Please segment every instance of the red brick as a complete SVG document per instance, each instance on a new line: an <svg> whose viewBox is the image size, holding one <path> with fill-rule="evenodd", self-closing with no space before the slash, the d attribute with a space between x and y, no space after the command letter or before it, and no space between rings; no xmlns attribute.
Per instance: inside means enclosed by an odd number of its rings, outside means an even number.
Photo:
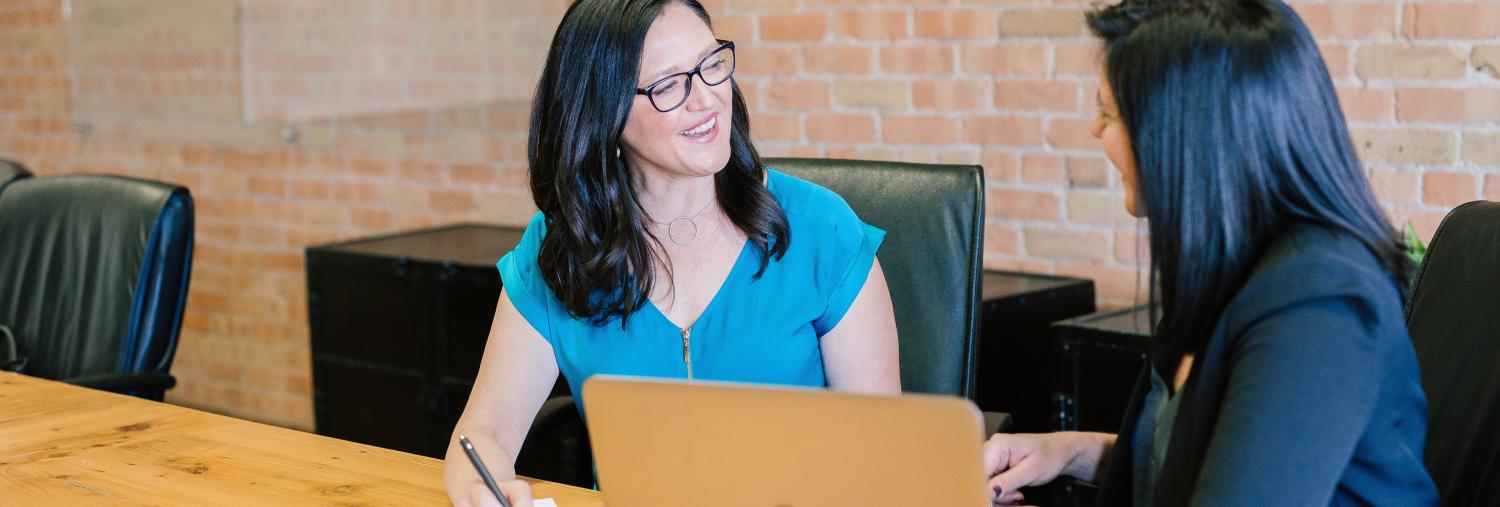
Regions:
<svg viewBox="0 0 1500 507"><path fill-rule="evenodd" d="M1131 225L1136 219L1129 214L1124 205L1124 196L1123 192L1090 191L1069 191L1066 195L1066 204L1068 220L1073 223L1108 225L1120 227L1126 227Z"/></svg>
<svg viewBox="0 0 1500 507"><path fill-rule="evenodd" d="M986 151L981 154L981 163L984 169L986 183L992 183L1014 181L1019 180L1021 161L1020 154L1009 151Z"/></svg>
<svg viewBox="0 0 1500 507"><path fill-rule="evenodd" d="M1404 33L1409 37L1415 38L1470 39L1493 39L1500 38L1500 5L1490 2L1449 2L1438 3L1407 4L1404 19Z"/></svg>
<svg viewBox="0 0 1500 507"><path fill-rule="evenodd" d="M856 10L839 11L835 16L834 31L839 38L866 40L897 40L909 37L908 22L909 17L906 11L876 10Z"/></svg>
<svg viewBox="0 0 1500 507"><path fill-rule="evenodd" d="M827 108L831 102L831 87L829 82L824 80L772 80L767 83L764 92L764 106L771 108L796 109L806 109Z"/></svg>
<svg viewBox="0 0 1500 507"><path fill-rule="evenodd" d="M910 89L907 80L839 80L835 85L835 102L842 106L883 108L884 109L905 109L909 108Z"/></svg>
<svg viewBox="0 0 1500 507"><path fill-rule="evenodd" d="M761 40L769 42L802 42L822 40L828 31L828 16L823 13L798 13L794 14L762 14L759 23Z"/></svg>
<svg viewBox="0 0 1500 507"><path fill-rule="evenodd" d="M466 190L451 190L435 189L429 192L429 204L432 209L441 212L455 213L468 212L477 209L474 193Z"/></svg>
<svg viewBox="0 0 1500 507"><path fill-rule="evenodd" d="M1500 45L1476 45L1470 55L1471 64L1475 69L1488 74L1491 78L1500 79Z"/></svg>
<svg viewBox="0 0 1500 507"><path fill-rule="evenodd" d="M976 74L986 74L1002 77L1041 77L1046 73L1047 46L1038 44L985 44L981 45L967 45L961 48L962 70L967 73Z"/></svg>
<svg viewBox="0 0 1500 507"><path fill-rule="evenodd" d="M1022 180L1029 183L1052 185L1061 185L1064 180L1063 159L1052 153L1033 152L1024 155L1022 161Z"/></svg>
<svg viewBox="0 0 1500 507"><path fill-rule="evenodd" d="M754 27L754 17L747 15L715 15L713 19L713 29L717 38L734 41L744 44L751 43L755 34ZM715 13L723 11L715 10L709 10Z"/></svg>
<svg viewBox="0 0 1500 507"><path fill-rule="evenodd" d="M917 11L914 16L915 35L919 37L951 39L994 39L998 34L997 12L989 9L970 9L944 8L939 10L927 10Z"/></svg>
<svg viewBox="0 0 1500 507"><path fill-rule="evenodd" d="M1500 175L1494 174L1485 175L1483 193L1483 199L1493 201L1500 201Z"/></svg>
<svg viewBox="0 0 1500 507"><path fill-rule="evenodd" d="M800 50L795 47L778 47L748 46L741 48L737 48L736 75L738 79L744 79L751 76L769 76L794 75L798 73L800 68Z"/></svg>
<svg viewBox="0 0 1500 507"><path fill-rule="evenodd" d="M815 74L857 75L866 75L871 74L875 71L876 53L875 48L862 46L825 45L818 46L804 45L801 49L805 72Z"/></svg>
<svg viewBox="0 0 1500 507"><path fill-rule="evenodd" d="M1077 118L1055 117L1048 122L1046 135L1047 143L1054 148L1089 150L1101 149L1101 143L1091 135L1092 118Z"/></svg>
<svg viewBox="0 0 1500 507"><path fill-rule="evenodd" d="M990 95L989 91L990 87L986 81L979 80L938 79L934 80L916 80L912 82L912 98L914 107L924 109L957 110L969 111L988 107Z"/></svg>
<svg viewBox="0 0 1500 507"><path fill-rule="evenodd" d="M875 135L874 119L869 116L865 115L828 114L824 115L814 115L807 118L807 137L813 141L850 143L867 142L874 141Z"/></svg>
<svg viewBox="0 0 1500 507"><path fill-rule="evenodd" d="M1099 46L1097 42L1077 43L1059 43L1055 44L1053 49L1055 65L1055 75L1060 76L1073 76L1094 77L1098 76L1103 64L1099 50Z"/></svg>
<svg viewBox="0 0 1500 507"><path fill-rule="evenodd" d="M1052 259L1107 261L1113 256L1113 251L1109 247L1112 235L1104 231L1059 229L1036 227L1028 227L1023 231L1027 255Z"/></svg>
<svg viewBox="0 0 1500 507"><path fill-rule="evenodd" d="M950 73L954 68L954 49L949 45L926 44L909 46L887 46L880 49L881 69L888 74L923 74Z"/></svg>
<svg viewBox="0 0 1500 507"><path fill-rule="evenodd" d="M248 190L253 194L264 195L276 197L284 196L286 192L285 178L280 176L260 175L251 175L247 181Z"/></svg>
<svg viewBox="0 0 1500 507"><path fill-rule="evenodd" d="M1336 89L1342 109L1348 122L1393 122L1394 118L1395 100L1394 95L1390 90L1359 87L1341 87Z"/></svg>
<svg viewBox="0 0 1500 507"><path fill-rule="evenodd" d="M1346 3L1314 4L1300 3L1293 6L1308 27L1313 36L1321 40L1358 40L1392 38L1397 32L1397 5L1386 3Z"/></svg>
<svg viewBox="0 0 1500 507"><path fill-rule="evenodd" d="M394 214L387 210L371 209L357 209L351 210L351 221L352 225L360 229L377 231L388 230L391 228L394 221Z"/></svg>
<svg viewBox="0 0 1500 507"><path fill-rule="evenodd" d="M1356 55L1358 75L1365 79L1457 79L1465 76L1467 56L1452 47L1444 46L1416 46L1388 44L1361 45Z"/></svg>
<svg viewBox="0 0 1500 507"><path fill-rule="evenodd" d="M994 102L997 109L1024 110L1079 111L1078 90L1077 85L1066 82L1042 81L996 81L994 91Z"/></svg>
<svg viewBox="0 0 1500 507"><path fill-rule="evenodd" d="M368 178L382 178L394 175L395 171L389 162L383 160L368 158L354 158L346 161L345 167L349 174L357 177Z"/></svg>
<svg viewBox="0 0 1500 507"><path fill-rule="evenodd" d="M883 142L892 143L943 144L956 142L958 138L958 122L951 118L935 116L904 116L891 115L881 118Z"/></svg>
<svg viewBox="0 0 1500 507"><path fill-rule="evenodd" d="M1020 233L1014 226L996 221L987 221L984 228L984 239L983 250L985 255L999 254L1014 255L1020 253Z"/></svg>
<svg viewBox="0 0 1500 507"><path fill-rule="evenodd" d="M1473 174L1445 172L1431 172L1423 174L1423 202L1430 205L1447 206L1453 206L1475 200L1478 194L1478 182Z"/></svg>
<svg viewBox="0 0 1500 507"><path fill-rule="evenodd" d="M963 141L994 146L1039 147L1044 143L1040 119L1019 117L968 117L963 120Z"/></svg>
<svg viewBox="0 0 1500 507"><path fill-rule="evenodd" d="M1060 201L1056 195L1048 191L1001 188L989 188L986 193L986 207L990 210L987 214L1007 219L1055 221L1061 218Z"/></svg>
<svg viewBox="0 0 1500 507"><path fill-rule="evenodd" d="M1334 44L1319 44L1320 55L1324 61L1332 80L1344 80L1353 76L1351 51L1348 45Z"/></svg>
<svg viewBox="0 0 1500 507"><path fill-rule="evenodd" d="M751 117L752 135L756 140L797 140L801 138L801 117L794 114L781 114L761 111L753 112Z"/></svg>
<svg viewBox="0 0 1500 507"><path fill-rule="evenodd" d="M1139 234L1132 230L1128 232L1115 232L1115 261L1119 263L1144 267L1149 266L1150 258L1149 234L1143 232Z"/></svg>
<svg viewBox="0 0 1500 507"><path fill-rule="evenodd" d="M329 183L324 181L308 180L293 180L290 185L290 194L292 198L303 200L325 200L329 198L331 193Z"/></svg>
<svg viewBox="0 0 1500 507"><path fill-rule="evenodd" d="M1108 162L1105 158L1097 156L1088 157L1080 156L1076 157L1068 157L1065 162L1065 168L1068 186L1074 188L1106 188L1110 186L1111 180L1111 169Z"/></svg>
<svg viewBox="0 0 1500 507"><path fill-rule="evenodd" d="M1067 37L1084 35L1086 31L1082 9L1071 7L1049 7L1045 8L1007 8L999 19L999 31L1002 37Z"/></svg>
<svg viewBox="0 0 1500 507"><path fill-rule="evenodd" d="M1394 164L1435 165L1450 164L1458 160L1456 138L1452 131L1425 129L1353 129L1350 134L1361 159L1367 162Z"/></svg>
<svg viewBox="0 0 1500 507"><path fill-rule="evenodd" d="M1463 160L1469 164L1480 165L1495 168L1500 168L1500 133L1488 132L1471 132L1463 132Z"/></svg>
<svg viewBox="0 0 1500 507"><path fill-rule="evenodd" d="M1368 177L1371 187L1380 202L1388 204L1415 204L1419 203L1418 194L1418 183L1419 173L1415 171L1398 169L1371 169Z"/></svg>
<svg viewBox="0 0 1500 507"><path fill-rule="evenodd" d="M965 165L978 163L979 159L979 153L976 149L967 147L955 148L947 148L932 146L894 146L895 160L919 163L940 164L960 164Z"/></svg>
<svg viewBox="0 0 1500 507"><path fill-rule="evenodd" d="M1400 88L1396 94L1398 117L1404 122L1444 122L1451 123L1500 121L1500 91L1479 89L1431 88Z"/></svg>
<svg viewBox="0 0 1500 507"><path fill-rule="evenodd" d="M478 184L484 184L493 183L496 178L496 168L489 164L459 163L450 166L448 172L449 178L455 183Z"/></svg>

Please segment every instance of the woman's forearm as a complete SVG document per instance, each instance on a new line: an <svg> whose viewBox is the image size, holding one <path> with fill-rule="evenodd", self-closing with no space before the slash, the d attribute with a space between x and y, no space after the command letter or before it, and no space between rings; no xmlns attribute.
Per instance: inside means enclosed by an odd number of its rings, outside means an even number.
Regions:
<svg viewBox="0 0 1500 507"><path fill-rule="evenodd" d="M501 482L515 478L513 453L498 441L491 430L478 426L468 426L461 423L455 428L445 455L444 470L444 483L452 501L456 503L459 497L466 494L470 484L482 479L458 442L458 435L462 434L468 438L495 480Z"/></svg>
<svg viewBox="0 0 1500 507"><path fill-rule="evenodd" d="M1072 458L1064 469L1062 474L1089 481L1097 481L1100 473L1103 469L1116 439L1116 434L1087 432L1070 432L1073 446L1072 453Z"/></svg>

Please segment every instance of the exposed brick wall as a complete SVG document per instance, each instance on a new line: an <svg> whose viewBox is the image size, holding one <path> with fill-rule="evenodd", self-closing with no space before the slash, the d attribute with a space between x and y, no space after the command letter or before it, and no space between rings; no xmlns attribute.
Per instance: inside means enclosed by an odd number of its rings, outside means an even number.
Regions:
<svg viewBox="0 0 1500 507"><path fill-rule="evenodd" d="M108 172L174 181L191 187L198 204L198 252L172 402L308 429L312 421L302 248L310 244L463 220L520 224L533 210L525 185L524 146L528 91L564 0L413 0L312 2L277 0L0 0L0 156L16 158L41 173ZM1097 279L1103 305L1130 304L1139 272L1136 222L1123 212L1119 179L1087 132L1095 88L1093 44L1080 23L1085 2L1053 0L709 0L720 34L741 47L740 82L752 106L757 143L768 154L984 164L989 183L984 263L990 267L1079 275ZM1426 238L1452 205L1477 198L1500 199L1500 16L1498 3L1409 0L1364 0L1296 3L1320 42L1376 191L1397 224L1411 220Z"/></svg>

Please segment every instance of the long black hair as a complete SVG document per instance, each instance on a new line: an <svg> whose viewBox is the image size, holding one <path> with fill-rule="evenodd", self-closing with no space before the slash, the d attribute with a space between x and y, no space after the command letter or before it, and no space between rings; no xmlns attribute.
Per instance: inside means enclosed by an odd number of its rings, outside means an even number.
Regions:
<svg viewBox="0 0 1500 507"><path fill-rule="evenodd" d="M1403 291L1410 272L1400 237L1382 214L1354 151L1334 89L1314 40L1293 10L1279 0L1126 0L1088 13L1087 23L1104 44L1105 74L1134 149L1139 195L1149 220L1152 270L1159 283L1161 318L1154 337L1163 350L1181 353L1197 349L1211 334L1224 308L1244 283L1265 248L1294 222L1309 222L1358 239L1378 259Z"/></svg>
<svg viewBox="0 0 1500 507"><path fill-rule="evenodd" d="M623 321L645 305L654 283L653 267L664 265L651 246L660 244L646 229L647 222L632 184L631 169L619 155L621 135L635 96L643 46L648 29L667 5L674 3L685 5L711 27L711 18L697 0L578 0L569 7L554 35L534 99L528 145L529 173L533 197L548 226L541 242L538 263L545 281L570 314L599 325L619 316ZM750 139L748 110L738 86L731 79L733 116L730 138L730 160L715 176L716 199L732 223L745 232L760 258L759 277L770 260L784 255L790 240L788 222L782 209L762 183L765 169Z"/></svg>

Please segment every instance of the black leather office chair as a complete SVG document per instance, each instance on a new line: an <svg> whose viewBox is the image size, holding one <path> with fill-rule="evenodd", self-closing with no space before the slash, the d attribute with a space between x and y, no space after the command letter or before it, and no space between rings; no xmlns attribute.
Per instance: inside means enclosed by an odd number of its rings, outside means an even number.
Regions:
<svg viewBox="0 0 1500 507"><path fill-rule="evenodd" d="M1408 310L1407 322L1421 367L1422 383L1428 397L1429 413L1425 461L1438 486L1443 506L1500 506L1500 426L1500 323L1500 203L1477 201L1457 207L1443 220L1430 244L1423 266L1419 271Z"/></svg>
<svg viewBox="0 0 1500 507"><path fill-rule="evenodd" d="M769 166L828 188L842 196L865 222L889 232L877 255L889 285L899 333L902 386L904 391L973 397L980 277L982 266L984 199L983 171L980 166L935 165L889 162L790 158L766 160Z"/></svg>
<svg viewBox="0 0 1500 507"><path fill-rule="evenodd" d="M33 174L19 163L11 160L0 158L0 193L11 183L17 180L29 177Z"/></svg>
<svg viewBox="0 0 1500 507"><path fill-rule="evenodd" d="M102 175L67 175L29 178L12 183L0 196L0 323L10 328L19 360L7 365L26 374L158 400L176 381L168 372L173 359L188 288L193 241L193 202L187 189L165 183Z"/></svg>
<svg viewBox="0 0 1500 507"><path fill-rule="evenodd" d="M786 158L766 160L766 165L833 190L846 200L863 221L889 232L878 254L890 290L901 343L900 358L903 390L910 392L933 393L973 398L984 216L984 184L982 167L846 160ZM530 432L517 463L518 473L578 484L592 484L586 435L578 435L577 415L569 397L549 400ZM1006 414L985 413L988 431L1008 430L1009 418ZM528 452L534 445L546 449Z"/></svg>

